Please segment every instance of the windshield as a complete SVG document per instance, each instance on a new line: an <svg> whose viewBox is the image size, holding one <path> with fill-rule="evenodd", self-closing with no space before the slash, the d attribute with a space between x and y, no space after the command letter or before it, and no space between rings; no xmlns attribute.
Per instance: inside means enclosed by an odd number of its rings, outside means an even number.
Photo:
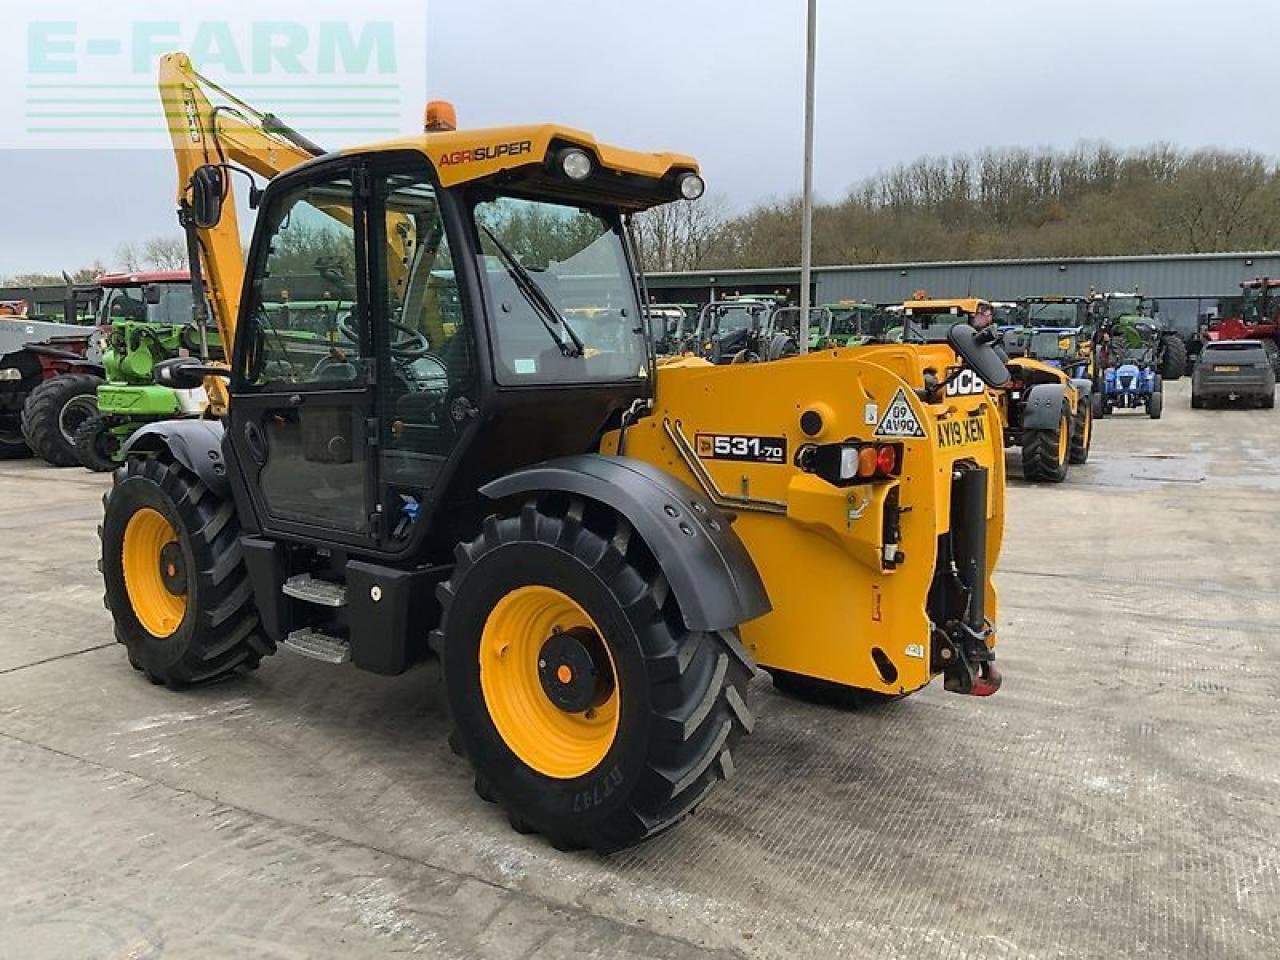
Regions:
<svg viewBox="0 0 1280 960"><path fill-rule="evenodd" d="M705 309L700 328L704 336L714 332L726 335L754 330L765 310L761 304L733 304L731 305L710 305Z"/></svg>
<svg viewBox="0 0 1280 960"><path fill-rule="evenodd" d="M1128 296L1117 296L1106 298L1106 315L1108 319L1118 319L1125 316L1133 316L1141 314L1141 298Z"/></svg>
<svg viewBox="0 0 1280 960"><path fill-rule="evenodd" d="M935 314L927 313L913 314L910 318L910 331L905 338L908 342L915 342L942 343L947 341L947 336L949 329L964 318L948 312Z"/></svg>
<svg viewBox="0 0 1280 960"><path fill-rule="evenodd" d="M158 294L159 303L147 303L146 284L132 284L121 286L104 287L98 314L98 322L105 325L114 321L133 320L157 323L185 324L191 322L192 293L189 283L158 283L152 285L153 297Z"/></svg>
<svg viewBox="0 0 1280 960"><path fill-rule="evenodd" d="M499 383L510 385L555 382L610 381L646 377L648 360L642 318L618 220L594 211L550 202L503 197L476 203L473 212L482 253L480 265L489 309L496 375Z"/></svg>
<svg viewBox="0 0 1280 960"><path fill-rule="evenodd" d="M1028 349L1029 355L1040 360L1058 360L1075 358L1078 353L1076 341L1073 336L1065 336L1054 333L1036 333L1031 336Z"/></svg>
<svg viewBox="0 0 1280 960"><path fill-rule="evenodd" d="M1026 322L1032 326L1071 327L1079 325L1076 304L1055 302L1043 303L1031 302L1026 305Z"/></svg>

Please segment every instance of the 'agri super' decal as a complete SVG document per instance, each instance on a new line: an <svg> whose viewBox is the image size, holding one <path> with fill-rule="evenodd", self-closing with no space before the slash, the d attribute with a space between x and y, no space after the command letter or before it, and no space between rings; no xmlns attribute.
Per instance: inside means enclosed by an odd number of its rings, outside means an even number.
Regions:
<svg viewBox="0 0 1280 960"><path fill-rule="evenodd" d="M783 437L710 434L696 434L695 447L699 459L712 459L754 462L772 464L785 464L787 459L787 440Z"/></svg>
<svg viewBox="0 0 1280 960"><path fill-rule="evenodd" d="M442 155L439 161L441 166L447 166L515 156L531 153L532 145L531 140L524 140L506 143L485 145L463 150L458 150Z"/></svg>
<svg viewBox="0 0 1280 960"><path fill-rule="evenodd" d="M874 437L892 437L923 438L925 433L917 416L912 408L903 388L899 388L892 401L888 406L874 432Z"/></svg>

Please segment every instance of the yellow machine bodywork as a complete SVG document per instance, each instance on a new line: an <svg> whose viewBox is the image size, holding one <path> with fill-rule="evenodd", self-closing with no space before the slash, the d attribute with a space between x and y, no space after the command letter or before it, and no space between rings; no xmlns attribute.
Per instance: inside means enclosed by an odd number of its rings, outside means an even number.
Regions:
<svg viewBox="0 0 1280 960"><path fill-rule="evenodd" d="M935 574L939 535L949 532L952 466L961 459L988 469L985 606L989 620L996 619L997 595L990 576L1001 549L1005 485L1002 427L995 403L987 393L926 404L913 391L924 386L924 369L944 371L956 362L946 346L886 345L815 352L778 362L716 366L696 358L678 358L659 365L654 413L626 431L624 454L644 459L701 491L728 513L761 574L774 609L740 629L760 665L890 695L908 693L927 684L934 674L930 619L923 602ZM902 477L840 488L796 467L794 458L803 445L852 439L903 443ZM782 436L788 453L782 463L742 462L711 457L706 438L729 435ZM923 429L923 437L874 437L876 427L890 405L904 398ZM894 488L899 496L901 560L891 564L885 556L885 501ZM815 437L804 434L799 421L805 411L818 411L824 427ZM890 681L872 653L878 649L893 666ZM618 433L606 436L603 452L617 451Z"/></svg>

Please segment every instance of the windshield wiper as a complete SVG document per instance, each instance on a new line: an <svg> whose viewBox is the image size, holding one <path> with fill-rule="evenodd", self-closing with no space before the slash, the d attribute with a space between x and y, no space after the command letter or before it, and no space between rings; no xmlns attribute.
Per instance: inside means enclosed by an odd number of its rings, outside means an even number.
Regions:
<svg viewBox="0 0 1280 960"><path fill-rule="evenodd" d="M564 356L568 358L584 357L585 344L526 269L502 243L488 226L481 224L480 228L490 239L501 256L518 288L535 309L541 322ZM570 342L566 342L561 332L568 337Z"/></svg>

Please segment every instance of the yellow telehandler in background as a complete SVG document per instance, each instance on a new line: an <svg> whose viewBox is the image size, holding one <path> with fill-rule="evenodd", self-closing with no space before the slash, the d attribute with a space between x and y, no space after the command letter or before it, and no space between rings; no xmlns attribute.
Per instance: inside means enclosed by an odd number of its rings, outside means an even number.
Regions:
<svg viewBox="0 0 1280 960"><path fill-rule="evenodd" d="M622 848L673 825L734 769L734 744L753 727L747 688L758 661L782 687L804 695L906 696L942 674L950 691L993 694L996 598L991 578L1004 528L1004 472L999 413L983 385L1006 375L989 340L968 329L937 349L894 344L867 358L854 349L722 368L690 356L655 364L629 223L633 213L704 192L697 163L686 155L625 151L558 124L455 131L439 105L427 133L323 156L276 119L253 115L244 103L215 108L185 55L164 59L160 79L178 158L180 215L191 242L193 274L232 357L228 368L185 357L160 364L156 379L177 387L213 380L224 401L206 420L152 424L133 436L104 508L101 561L108 605L132 664L154 682L181 689L255 666L282 645L317 659L390 675L437 656L458 750L471 761L479 794L502 805L516 829L540 831L559 847ZM268 177L246 261L242 255L230 182L239 166Z"/></svg>

